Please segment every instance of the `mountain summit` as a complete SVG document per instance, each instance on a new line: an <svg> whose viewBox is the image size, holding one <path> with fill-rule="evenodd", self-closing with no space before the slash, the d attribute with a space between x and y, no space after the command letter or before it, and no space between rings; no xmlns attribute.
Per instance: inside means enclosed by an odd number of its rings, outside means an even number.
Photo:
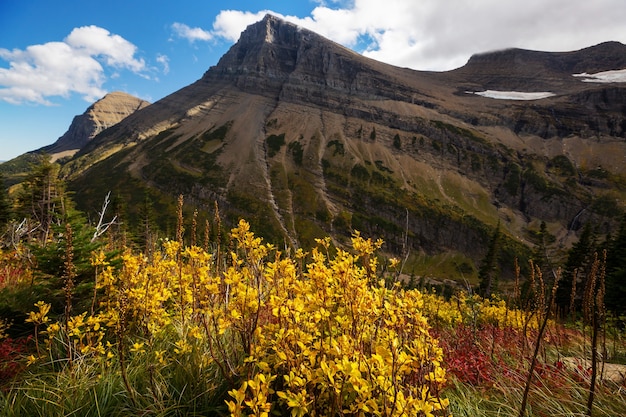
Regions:
<svg viewBox="0 0 626 417"><path fill-rule="evenodd" d="M56 157L72 155L84 146L99 133L108 128L118 123L129 115L140 109L149 105L150 103L123 92L113 92L106 95L92 105L81 115L75 116L68 130L53 144L40 149Z"/></svg>
<svg viewBox="0 0 626 417"><path fill-rule="evenodd" d="M216 200L226 223L234 224L241 217L248 219L259 234L272 241L294 247L309 247L316 237L331 235L337 244L345 243L354 229L385 239L389 252L413 254L414 258L454 253L464 274L472 270L475 260L483 256L490 236L499 223L505 237L503 245L511 254L531 243L542 221L560 246L570 245L582 223L593 222L601 233L609 231L623 210L626 148L626 84L590 82L575 75L575 71L593 73L626 68L622 44L610 43L569 53L508 50L473 57L464 68L441 73L416 71L373 61L305 29L269 15L244 30L238 42L196 82L134 113L89 141L63 168L83 208L97 205L106 189L126 200L127 207L139 207L148 195L165 209L180 194L202 212L211 211ZM140 212L129 210L127 223L140 222Z"/></svg>
<svg viewBox="0 0 626 417"><path fill-rule="evenodd" d="M329 98L343 103L347 95L369 99L374 97L410 100L415 91L406 91L409 86L404 83L403 77L414 75L414 71L402 69L368 59L307 29L298 26L271 15L266 15L263 20L249 26L241 35L240 39L220 60L218 64L205 73L202 80L209 82L229 80L235 85L243 89L253 89L260 93L275 95L279 93L281 99L297 101L307 101L324 105L329 105Z"/></svg>
<svg viewBox="0 0 626 417"><path fill-rule="evenodd" d="M337 88L348 92L361 68L362 56L322 37L315 33L270 15L266 15L264 19L250 26L243 32L239 40L220 60L217 66L213 67L204 75L203 79L209 81L216 79L230 79L242 88L259 87L264 89L281 88L287 82L309 87L315 86L320 89Z"/></svg>

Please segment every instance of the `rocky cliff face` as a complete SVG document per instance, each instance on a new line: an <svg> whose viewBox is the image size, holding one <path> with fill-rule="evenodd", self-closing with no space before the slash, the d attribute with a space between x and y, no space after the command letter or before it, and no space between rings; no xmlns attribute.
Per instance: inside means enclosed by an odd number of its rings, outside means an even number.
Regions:
<svg viewBox="0 0 626 417"><path fill-rule="evenodd" d="M228 80L242 90L264 95L283 103L308 104L350 117L354 117L368 121L388 123L395 120L399 127L410 128L414 123L411 117L407 121L394 109L389 110L369 105L373 101L388 100L392 102L421 106L430 109L439 107L438 92L440 88L449 88L432 74L403 69L368 59L312 32L268 15L262 22L251 26L243 32L241 38L221 60L204 75L203 80L209 84Z"/></svg>
<svg viewBox="0 0 626 417"><path fill-rule="evenodd" d="M442 73L419 72L387 65L363 57L316 34L269 15L243 32L239 41L196 82L131 115L87 144L64 168L78 196L99 201L108 188L132 202L136 195L155 192L164 201L183 193L188 203L208 212L217 199L227 222L246 217L260 234L276 242L308 247L315 237L332 235L340 245L354 229L386 240L388 251L399 253L409 247L412 254L455 253L472 261L482 257L491 231L500 223L506 235L506 250L511 254L529 243L528 238L543 220L560 245L567 246L582 223L593 222L605 233L623 210L626 146L624 139L624 84L585 83L571 74L626 68L624 44L609 43L571 53L552 53L512 50L474 57L463 69ZM546 99L521 101L494 99L473 94L487 90L552 93Z"/></svg>
<svg viewBox="0 0 626 417"><path fill-rule="evenodd" d="M75 116L67 131L52 144L19 156L0 165L0 171L7 176L7 184L11 185L21 182L32 165L38 163L41 154L43 153L51 157L52 162L67 160L89 144L96 136L106 129L114 126L130 115L148 106L150 103L123 92L112 92L88 107L82 115Z"/></svg>
<svg viewBox="0 0 626 417"><path fill-rule="evenodd" d="M298 103L309 102L325 106L341 103L329 103L329 99L344 102L352 98L369 99L373 98L410 99L413 89L401 88L389 78L389 73L398 72L398 68L369 60L312 32L271 16L267 16L262 22L251 26L243 32L240 39L217 64L204 75L203 80L210 82L227 79L242 89L265 93Z"/></svg>
<svg viewBox="0 0 626 417"><path fill-rule="evenodd" d="M49 154L73 154L83 147L98 134L104 130L118 123L129 115L149 105L150 103L123 92L112 92L107 95L93 104L81 115L75 116L68 130L53 144L42 149Z"/></svg>

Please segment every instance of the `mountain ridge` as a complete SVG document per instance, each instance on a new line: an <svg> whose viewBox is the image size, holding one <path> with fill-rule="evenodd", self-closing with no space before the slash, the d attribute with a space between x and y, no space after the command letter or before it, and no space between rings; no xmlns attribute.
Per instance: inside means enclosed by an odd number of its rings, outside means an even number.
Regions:
<svg viewBox="0 0 626 417"><path fill-rule="evenodd" d="M509 87L518 88L530 88L534 90L544 91L552 88L556 94L565 94L580 88L580 80L575 78L573 74L588 73L594 73L612 70L620 70L626 68L626 45L612 41L569 52L547 52L513 48L473 55L463 67L450 71L450 73L465 79L471 78L475 82L479 83L480 88L485 89ZM512 82L512 76L517 77L517 82Z"/></svg>
<svg viewBox="0 0 626 417"><path fill-rule="evenodd" d="M442 73L422 72L393 66L368 59L314 33L269 15L246 29L237 43L197 81L134 113L92 139L62 169L84 208L102 199L101 190L110 189L130 204L142 204L138 195L151 195L171 206L178 193L199 210L209 210L217 200L228 224L243 216L267 239L294 247L310 246L315 238L330 235L341 245L354 229L385 239L390 253L412 252L414 257L444 253L458 254L462 264L471 264L483 255L486 243L497 224L502 224L511 260L518 249L530 245L532 232L543 221L562 246L570 245L582 223L593 222L601 233L608 232L623 209L626 147L623 106L624 84L605 85L581 82L566 70L554 70L558 56L516 51L517 56L533 57L535 64L508 71L516 65L510 51L470 59L465 68ZM508 90L551 88L555 96L528 102L494 99L473 94L493 86ZM601 56L611 49L621 51L624 45L611 43L578 53ZM595 69L608 70L608 58Z"/></svg>

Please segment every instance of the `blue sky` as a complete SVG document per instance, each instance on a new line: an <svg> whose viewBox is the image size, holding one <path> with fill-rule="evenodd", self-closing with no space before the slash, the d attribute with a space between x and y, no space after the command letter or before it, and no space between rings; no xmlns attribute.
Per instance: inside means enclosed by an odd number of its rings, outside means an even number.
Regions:
<svg viewBox="0 0 626 417"><path fill-rule="evenodd" d="M0 0L0 160L5 160L52 143L66 131L75 115L82 114L91 103L110 91L123 91L153 102L195 81L228 50L246 26L260 19L268 11L321 34L373 59L420 70L447 70L463 65L472 54L509 47L554 51L573 50L610 40L626 43L626 4L621 0L384 0L364 0L216 1L114 0L102 1L80 0Z"/></svg>

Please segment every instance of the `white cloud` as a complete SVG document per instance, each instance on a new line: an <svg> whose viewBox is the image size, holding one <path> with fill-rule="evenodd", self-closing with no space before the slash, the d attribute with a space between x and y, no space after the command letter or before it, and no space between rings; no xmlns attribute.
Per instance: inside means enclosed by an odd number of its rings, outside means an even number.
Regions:
<svg viewBox="0 0 626 417"><path fill-rule="evenodd" d="M161 54L157 54L156 61L163 66L163 74L167 75L168 74L170 69L169 66L169 60L168 56Z"/></svg>
<svg viewBox="0 0 626 417"><path fill-rule="evenodd" d="M186 39L192 43L196 41L209 41L213 39L213 35L209 32L200 28L192 28L185 24L176 22L171 25L173 31L178 37Z"/></svg>
<svg viewBox="0 0 626 417"><path fill-rule="evenodd" d="M105 29L98 27L92 25L73 29L69 36L64 41L77 51L89 56L94 56L103 57L107 65L122 68L126 68L134 72L141 72L145 67L145 62L141 59L134 59L137 47L120 36L119 35L111 34Z"/></svg>
<svg viewBox="0 0 626 417"><path fill-rule="evenodd" d="M621 0L572 1L568 0L526 0L522 2L508 2L500 0L378 0L330 1L316 0L317 6L305 17L285 16L275 12L271 13L291 22L315 31L341 44L353 48L371 58L396 65L425 70L448 70L464 65L472 54L512 47L549 51L565 51L574 50L610 40L626 43L626 8ZM233 10L222 10L215 19L211 34L234 42L248 25L261 19L268 11L253 12Z"/></svg>
<svg viewBox="0 0 626 417"><path fill-rule="evenodd" d="M0 58L10 63L8 68L0 68L0 99L13 104L30 103L50 105L49 98L56 96L67 97L73 93L79 93L87 102L92 102L106 94L103 84L106 80L103 64L117 69L127 69L139 74L146 69L144 60L135 58L136 47L121 37L96 26L87 26L74 29L63 42L49 42L44 44L32 45L23 50L16 49L12 50L0 49Z"/></svg>
<svg viewBox="0 0 626 417"><path fill-rule="evenodd" d="M593 74L582 73L580 74L573 74L574 77L580 77L582 82L607 83L622 82L626 82L626 68L621 70L614 70L601 72Z"/></svg>

